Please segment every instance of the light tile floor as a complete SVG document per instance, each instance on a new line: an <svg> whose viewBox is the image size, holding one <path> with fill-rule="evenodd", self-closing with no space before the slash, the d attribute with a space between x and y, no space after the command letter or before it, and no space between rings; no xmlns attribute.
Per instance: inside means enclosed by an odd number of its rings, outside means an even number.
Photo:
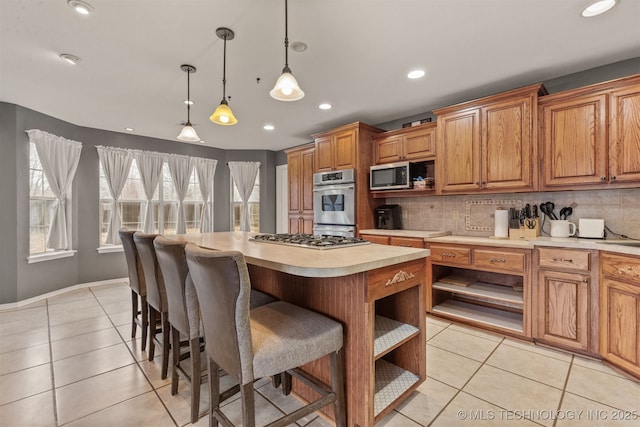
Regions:
<svg viewBox="0 0 640 427"><path fill-rule="evenodd" d="M170 395L170 380L160 380L159 356L153 362L146 361L146 353L140 350L140 339L130 339L130 290L126 284L101 286L68 292L18 309L0 311L0 426L189 426L189 392L182 382L177 396ZM640 426L640 383L633 380L597 361L462 326L427 316L427 380L398 408L377 424L388 427L437 426ZM300 406L294 397L285 397L265 379L256 383L258 424L262 425ZM240 420L240 401L235 398L225 404L225 413L237 424ZM311 415L297 425L311 427L332 425L319 416ZM203 384L201 410L207 410L208 391ZM208 426L207 417L203 416L195 426Z"/></svg>

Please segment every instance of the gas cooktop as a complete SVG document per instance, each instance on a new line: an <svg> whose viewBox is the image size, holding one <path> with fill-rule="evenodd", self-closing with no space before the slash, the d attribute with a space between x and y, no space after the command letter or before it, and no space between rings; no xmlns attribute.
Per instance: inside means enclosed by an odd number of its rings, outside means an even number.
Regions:
<svg viewBox="0 0 640 427"><path fill-rule="evenodd" d="M370 242L358 237L326 236L306 234L258 234L249 239L252 241L277 244L310 248L317 249L330 249L341 248L365 244L369 244Z"/></svg>

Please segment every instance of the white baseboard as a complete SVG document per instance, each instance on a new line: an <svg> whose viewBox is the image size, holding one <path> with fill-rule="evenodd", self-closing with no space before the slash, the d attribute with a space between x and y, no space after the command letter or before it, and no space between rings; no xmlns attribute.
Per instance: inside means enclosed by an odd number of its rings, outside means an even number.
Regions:
<svg viewBox="0 0 640 427"><path fill-rule="evenodd" d="M128 277L123 277L125 278L112 279L100 281L84 283L67 287L54 291L16 302L10 303L0 304L0 311L18 308L49 298L75 290L92 287L122 283L128 283Z"/></svg>

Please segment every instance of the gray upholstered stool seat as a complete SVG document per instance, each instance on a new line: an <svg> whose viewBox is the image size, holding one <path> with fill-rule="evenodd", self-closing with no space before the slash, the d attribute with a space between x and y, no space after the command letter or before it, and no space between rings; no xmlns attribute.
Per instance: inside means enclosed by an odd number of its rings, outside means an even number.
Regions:
<svg viewBox="0 0 640 427"><path fill-rule="evenodd" d="M283 301L278 301L251 310L250 315L252 344L254 356L253 361L253 371L256 378L270 376L307 363L340 349L343 344L343 333L341 324L317 313Z"/></svg>

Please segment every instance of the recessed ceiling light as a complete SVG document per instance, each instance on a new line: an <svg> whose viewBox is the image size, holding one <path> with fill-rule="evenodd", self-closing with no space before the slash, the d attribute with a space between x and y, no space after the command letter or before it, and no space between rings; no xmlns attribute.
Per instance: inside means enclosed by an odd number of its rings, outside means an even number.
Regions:
<svg viewBox="0 0 640 427"><path fill-rule="evenodd" d="M301 42L292 42L290 46L290 48L294 51L298 52L302 52L307 50L307 46L305 43Z"/></svg>
<svg viewBox="0 0 640 427"><path fill-rule="evenodd" d="M88 15L93 11L93 7L89 4L81 0L68 0L67 3L71 8L73 8L76 13L83 15Z"/></svg>
<svg viewBox="0 0 640 427"><path fill-rule="evenodd" d="M59 54L60 58L70 64L75 65L80 61L80 58L74 55L64 53L66 54Z"/></svg>
<svg viewBox="0 0 640 427"><path fill-rule="evenodd" d="M616 5L616 0L600 0L591 4L581 11L581 15L584 17L593 17L601 14L606 12L612 8Z"/></svg>
<svg viewBox="0 0 640 427"><path fill-rule="evenodd" d="M124 129L129 132L133 132L134 130L134 128L128 127L124 128Z"/></svg>
<svg viewBox="0 0 640 427"><path fill-rule="evenodd" d="M328 103L323 103L319 105L318 108L324 110L328 110L332 108L332 105Z"/></svg>
<svg viewBox="0 0 640 427"><path fill-rule="evenodd" d="M275 129L275 127L274 126L270 124L267 124L263 126L263 130L264 129L268 131L271 131Z"/></svg>
<svg viewBox="0 0 640 427"><path fill-rule="evenodd" d="M411 79L417 79L422 77L425 75L425 71L423 70L411 70L407 75L408 78Z"/></svg>

